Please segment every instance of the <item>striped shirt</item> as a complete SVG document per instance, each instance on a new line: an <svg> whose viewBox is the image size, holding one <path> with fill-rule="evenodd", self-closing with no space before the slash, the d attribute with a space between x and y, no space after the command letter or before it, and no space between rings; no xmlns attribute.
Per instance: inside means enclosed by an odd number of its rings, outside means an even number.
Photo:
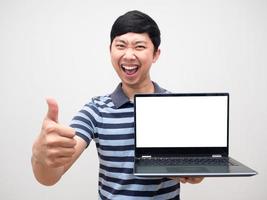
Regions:
<svg viewBox="0 0 267 200"><path fill-rule="evenodd" d="M179 199L180 188L180 184L173 180L168 178L160 178L138 177L133 175L134 159L134 105L124 93L120 83L115 91L110 95L95 97L78 112L71 122L71 126L75 129L77 135L84 139L87 143L88 146L93 139L96 144L100 163L99 176L99 199L106 200L106 199L131 200L156 200ZM158 86L156 83L153 83L155 88L155 93L167 93L167 91Z"/></svg>

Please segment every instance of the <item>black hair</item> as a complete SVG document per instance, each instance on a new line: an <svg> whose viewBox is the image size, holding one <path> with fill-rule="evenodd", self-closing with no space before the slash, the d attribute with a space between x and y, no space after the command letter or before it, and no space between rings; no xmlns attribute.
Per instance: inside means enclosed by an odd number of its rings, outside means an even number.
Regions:
<svg viewBox="0 0 267 200"><path fill-rule="evenodd" d="M160 31L157 24L156 23L151 17L146 14L136 10L135 10L127 12L123 15L119 16L114 23L111 30L110 37L110 43L111 45L113 41L116 36L119 36L125 34L129 32L138 33L147 33L149 36L154 46L154 51L157 51L161 41L160 35Z"/></svg>

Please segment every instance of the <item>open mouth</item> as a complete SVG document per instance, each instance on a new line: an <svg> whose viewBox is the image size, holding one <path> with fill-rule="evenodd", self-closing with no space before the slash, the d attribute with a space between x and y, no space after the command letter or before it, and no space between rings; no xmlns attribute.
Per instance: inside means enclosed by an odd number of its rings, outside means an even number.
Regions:
<svg viewBox="0 0 267 200"><path fill-rule="evenodd" d="M136 65L121 65L122 70L128 75L134 75L138 70L138 66Z"/></svg>

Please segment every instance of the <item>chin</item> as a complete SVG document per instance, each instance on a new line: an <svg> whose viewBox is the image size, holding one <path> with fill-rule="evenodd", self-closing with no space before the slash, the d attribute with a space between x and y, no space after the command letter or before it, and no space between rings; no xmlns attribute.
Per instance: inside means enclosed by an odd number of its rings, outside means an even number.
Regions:
<svg viewBox="0 0 267 200"><path fill-rule="evenodd" d="M138 81L127 81L129 80L126 81L122 80L122 84L132 88L136 87L138 85Z"/></svg>

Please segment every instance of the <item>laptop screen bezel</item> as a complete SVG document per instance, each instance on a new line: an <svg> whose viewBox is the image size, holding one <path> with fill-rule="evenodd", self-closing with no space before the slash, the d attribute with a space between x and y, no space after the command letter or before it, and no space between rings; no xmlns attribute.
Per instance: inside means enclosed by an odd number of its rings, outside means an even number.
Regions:
<svg viewBox="0 0 267 200"><path fill-rule="evenodd" d="M161 155L170 156L184 155L191 156L189 155L195 156L212 155L216 154L224 156L228 156L229 150L229 93L163 93L165 94L159 93L154 93L152 94L135 94L134 99L134 132L135 138L134 136L135 150L135 157L140 157L146 155L153 156L157 156ZM165 97L180 96L184 97L189 96L226 96L227 98L227 146L225 147L185 147L187 148L181 147L155 147L157 148L151 147L137 147L136 144L136 137L137 139L136 132L136 98L151 97L162 97L160 96Z"/></svg>

